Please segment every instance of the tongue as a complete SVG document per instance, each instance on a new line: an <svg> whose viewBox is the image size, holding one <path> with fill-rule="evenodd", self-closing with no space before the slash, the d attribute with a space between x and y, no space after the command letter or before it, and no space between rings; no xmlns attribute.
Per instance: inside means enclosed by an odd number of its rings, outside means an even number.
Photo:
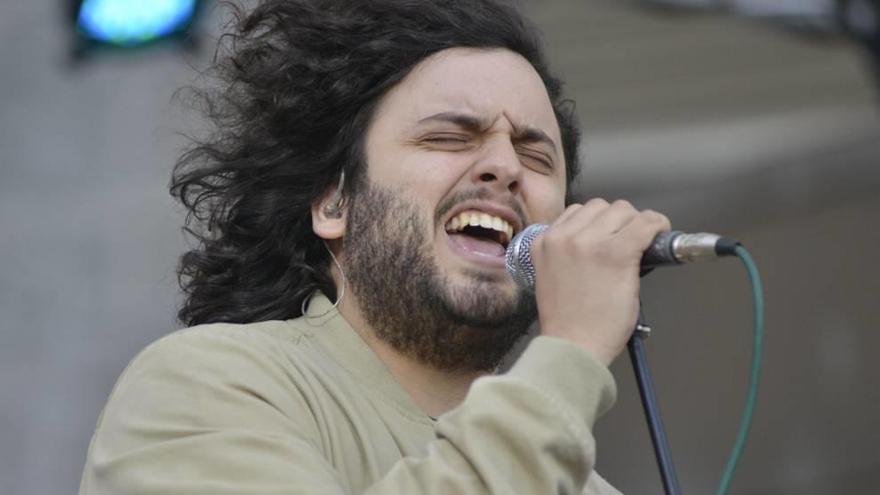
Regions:
<svg viewBox="0 0 880 495"><path fill-rule="evenodd" d="M451 233L449 235L452 241L465 250L480 255L497 257L505 255L505 248L499 243L489 239L476 237L458 233L455 234Z"/></svg>

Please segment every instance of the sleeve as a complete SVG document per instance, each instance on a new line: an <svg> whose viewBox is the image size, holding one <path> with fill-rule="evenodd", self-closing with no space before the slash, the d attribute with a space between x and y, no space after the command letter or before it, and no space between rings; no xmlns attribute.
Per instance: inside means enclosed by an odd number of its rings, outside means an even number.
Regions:
<svg viewBox="0 0 880 495"><path fill-rule="evenodd" d="M294 495L351 494L347 480L325 459L313 414L304 394L291 393L290 368L272 360L282 358L251 349L230 337L183 333L155 342L130 364L115 387L92 440L79 495L166 494L203 494ZM426 456L402 459L363 495L533 494L602 495L619 493L592 472L596 448L591 432L593 422L612 405L616 391L609 371L582 350L561 340L538 336L507 374L477 379L462 405L439 418L436 439L429 444ZM294 417L281 411L303 411Z"/></svg>

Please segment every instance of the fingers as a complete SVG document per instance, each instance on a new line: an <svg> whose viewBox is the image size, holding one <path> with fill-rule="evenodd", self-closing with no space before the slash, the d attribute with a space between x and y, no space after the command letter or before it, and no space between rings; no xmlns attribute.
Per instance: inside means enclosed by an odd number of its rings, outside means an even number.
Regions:
<svg viewBox="0 0 880 495"><path fill-rule="evenodd" d="M586 226L591 224L592 222L601 212L609 207L609 203L603 199L599 198L594 198L583 204L574 204L568 207L556 220L552 225L562 230L568 228L581 229Z"/></svg>
<svg viewBox="0 0 880 495"><path fill-rule="evenodd" d="M561 236L587 237L592 241L615 238L626 246L632 248L633 252L640 252L647 248L657 234L671 229L671 224L667 217L653 210L639 211L627 200L617 200L610 204L601 198L595 198L582 205L570 205L552 225L556 235Z"/></svg>
<svg viewBox="0 0 880 495"><path fill-rule="evenodd" d="M670 228L668 218L652 210L640 211L627 201L620 200L610 203L601 199L594 199L582 205L570 205L531 246L533 263L537 274L535 288L541 332L546 335L567 339L597 356L603 363L608 364L620 353L632 332L638 313L638 296L640 288L640 261L644 252L657 234Z"/></svg>
<svg viewBox="0 0 880 495"><path fill-rule="evenodd" d="M595 198L582 205L571 205L552 225L559 231L583 232L587 228L592 235L608 235L617 233L635 218L639 213L632 204L625 200L617 200L610 204L602 198Z"/></svg>
<svg viewBox="0 0 880 495"><path fill-rule="evenodd" d="M640 211L637 216L633 218L631 222L619 231L617 235L625 243L631 243L638 252L643 252L651 243L656 236L663 232L671 230L671 224L668 218L664 215L652 210Z"/></svg>
<svg viewBox="0 0 880 495"><path fill-rule="evenodd" d="M614 235L623 229L639 215L639 211L629 202L625 200L616 200L596 216L591 225L599 232L606 232Z"/></svg>
<svg viewBox="0 0 880 495"><path fill-rule="evenodd" d="M555 226L565 222L572 217L575 213L581 209L584 205L579 203L575 203L568 206L564 211L556 220L551 223L552 226Z"/></svg>

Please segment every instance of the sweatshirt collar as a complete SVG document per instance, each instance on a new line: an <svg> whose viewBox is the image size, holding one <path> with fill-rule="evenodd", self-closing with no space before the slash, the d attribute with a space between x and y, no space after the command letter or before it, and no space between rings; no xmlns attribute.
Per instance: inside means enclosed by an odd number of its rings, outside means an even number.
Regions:
<svg viewBox="0 0 880 495"><path fill-rule="evenodd" d="M323 293L315 291L307 306L305 315L291 322L312 335L326 353L348 372L353 379L376 394L383 400L390 403L404 415L421 423L432 425L433 421L418 407L364 340Z"/></svg>

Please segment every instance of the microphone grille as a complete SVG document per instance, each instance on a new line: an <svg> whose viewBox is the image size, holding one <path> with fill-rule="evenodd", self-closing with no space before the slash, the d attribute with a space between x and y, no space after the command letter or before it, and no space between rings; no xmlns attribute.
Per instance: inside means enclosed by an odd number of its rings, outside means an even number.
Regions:
<svg viewBox="0 0 880 495"><path fill-rule="evenodd" d="M505 260L505 265L508 272L512 277L518 286L529 291L534 291L535 281L535 272L530 255L530 247L535 238L541 234L547 227L547 225L541 224L532 224L514 237L507 248Z"/></svg>

